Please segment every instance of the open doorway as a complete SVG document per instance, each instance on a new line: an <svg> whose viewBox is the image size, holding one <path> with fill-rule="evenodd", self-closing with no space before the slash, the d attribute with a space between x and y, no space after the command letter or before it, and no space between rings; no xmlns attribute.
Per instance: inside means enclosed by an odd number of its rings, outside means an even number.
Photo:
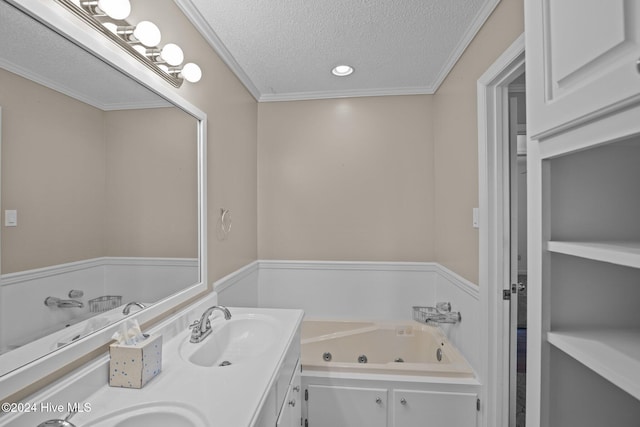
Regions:
<svg viewBox="0 0 640 427"><path fill-rule="evenodd" d="M512 214L518 210L517 195L518 177L526 178L526 173L519 175L517 167L517 114L510 114L510 98L525 72L524 35L521 35L489 68L478 81L479 202L479 253L480 257L479 284L483 324L484 359L482 367L484 405L482 412L482 426L516 427L518 412L523 422L525 410L526 352L524 345L526 332L520 331L520 359L518 362L518 303L519 277L518 255L526 260L526 250L519 253L517 215L512 222ZM520 384L520 408L518 408L518 388ZM526 319L525 310L521 310L521 319ZM511 141L515 141L516 149L510 149ZM516 120L510 124L510 117Z"/></svg>
<svg viewBox="0 0 640 427"><path fill-rule="evenodd" d="M526 173L527 169L526 156L526 78L524 72L508 86L509 108L509 139L503 143L508 144L510 203L510 276L511 280L510 325L510 404L509 427L525 427L526 417L526 397L527 313L527 188Z"/></svg>

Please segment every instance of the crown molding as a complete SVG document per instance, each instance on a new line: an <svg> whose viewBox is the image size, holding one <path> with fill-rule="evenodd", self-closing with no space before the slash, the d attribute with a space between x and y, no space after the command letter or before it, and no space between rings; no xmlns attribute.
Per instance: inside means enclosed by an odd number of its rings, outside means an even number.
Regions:
<svg viewBox="0 0 640 427"><path fill-rule="evenodd" d="M305 92L274 94L264 94L257 100L260 102L269 102L292 101L328 99L340 98L363 97L413 95L431 95L435 93L432 87L407 87L405 88L384 88L353 90L327 91Z"/></svg>
<svg viewBox="0 0 640 427"><path fill-rule="evenodd" d="M208 23L190 0L174 0L176 4L213 49L220 57L223 61L231 70L254 98L257 102L261 96L260 92L251 79L245 72Z"/></svg>
<svg viewBox="0 0 640 427"><path fill-rule="evenodd" d="M202 35L255 99L259 102L271 102L328 99L335 98L407 95L430 95L435 93L501 0L487 0L476 15L459 43L446 62L437 76L433 85L421 87L395 88L380 88L357 90L299 92L275 94L262 93L242 68L211 27L190 0L174 0L178 6L194 26Z"/></svg>
<svg viewBox="0 0 640 427"><path fill-rule="evenodd" d="M433 87L435 93L439 88L462 55L480 30L501 0L486 0L480 11L476 14L474 19L454 51L452 53L447 61L443 66L440 72L436 78Z"/></svg>

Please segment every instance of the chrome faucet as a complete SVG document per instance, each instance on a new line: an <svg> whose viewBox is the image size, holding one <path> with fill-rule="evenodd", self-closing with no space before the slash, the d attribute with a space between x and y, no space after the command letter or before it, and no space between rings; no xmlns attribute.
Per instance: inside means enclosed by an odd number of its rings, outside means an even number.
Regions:
<svg viewBox="0 0 640 427"><path fill-rule="evenodd" d="M130 303L126 304L122 312L124 316L125 315L129 315L131 307L136 306L140 308L140 309L144 309L146 307L144 304L137 302L128 302Z"/></svg>
<svg viewBox="0 0 640 427"><path fill-rule="evenodd" d="M209 316L216 310L222 311L226 320L228 320L232 317L230 311L226 307L222 306L212 306L205 311L201 317L201 319L194 322L189 326L192 330L190 342L194 343L198 343L204 340L212 331Z"/></svg>
<svg viewBox="0 0 640 427"><path fill-rule="evenodd" d="M47 297L44 302L45 305L50 307L67 308L84 308L84 303L80 301L73 299L64 300L59 298L53 297Z"/></svg>
<svg viewBox="0 0 640 427"><path fill-rule="evenodd" d="M75 427L75 425L68 420L73 417L77 412L77 410L73 410L63 419L51 419L44 422L38 425L38 427Z"/></svg>

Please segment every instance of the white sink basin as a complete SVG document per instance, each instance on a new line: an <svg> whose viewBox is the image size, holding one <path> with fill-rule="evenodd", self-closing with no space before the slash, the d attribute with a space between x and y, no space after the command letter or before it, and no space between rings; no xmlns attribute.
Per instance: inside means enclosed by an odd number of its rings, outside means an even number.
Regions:
<svg viewBox="0 0 640 427"><path fill-rule="evenodd" d="M273 344L277 335L277 322L273 317L261 314L244 314L236 315L232 313L232 317L229 321L218 317L212 324L212 333L200 343L191 343L188 338L181 344L180 353L183 359L195 365L203 367L225 367L252 361L259 361L259 356L269 349Z"/></svg>
<svg viewBox="0 0 640 427"><path fill-rule="evenodd" d="M165 427L208 427L205 417L196 409L186 405L169 402L155 402L142 405L139 405L115 411L96 419L82 424L83 427L138 427L142 426Z"/></svg>

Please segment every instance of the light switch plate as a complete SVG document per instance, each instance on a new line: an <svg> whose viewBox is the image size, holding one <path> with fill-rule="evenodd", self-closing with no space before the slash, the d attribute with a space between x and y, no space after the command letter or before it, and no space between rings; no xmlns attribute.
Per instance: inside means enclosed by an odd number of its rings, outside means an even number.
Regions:
<svg viewBox="0 0 640 427"><path fill-rule="evenodd" d="M17 210L5 210L5 226L8 227L16 227L17 225Z"/></svg>

